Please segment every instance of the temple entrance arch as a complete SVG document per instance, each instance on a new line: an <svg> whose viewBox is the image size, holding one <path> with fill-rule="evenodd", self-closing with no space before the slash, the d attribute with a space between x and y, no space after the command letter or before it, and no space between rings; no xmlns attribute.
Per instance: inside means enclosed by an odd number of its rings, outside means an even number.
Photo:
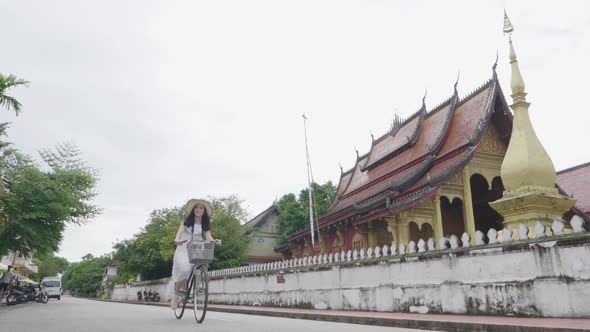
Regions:
<svg viewBox="0 0 590 332"><path fill-rule="evenodd" d="M443 236L449 236L454 234L459 237L465 232L465 228L463 208L463 200L457 197L455 197L451 203L446 196L441 196L440 201L440 205L442 221L442 226Z"/></svg>
<svg viewBox="0 0 590 332"><path fill-rule="evenodd" d="M409 225L410 237L410 241L414 241L416 244L421 238L425 241L434 236L433 226L428 223L424 223L420 226L415 222L414 221L410 221Z"/></svg>
<svg viewBox="0 0 590 332"><path fill-rule="evenodd" d="M485 234L492 228L496 229L498 231L502 229L502 216L490 207L489 203L501 198L504 188L500 177L498 176L492 179L492 185L490 187L485 177L477 173L470 176L470 183L472 198L475 229L481 231Z"/></svg>

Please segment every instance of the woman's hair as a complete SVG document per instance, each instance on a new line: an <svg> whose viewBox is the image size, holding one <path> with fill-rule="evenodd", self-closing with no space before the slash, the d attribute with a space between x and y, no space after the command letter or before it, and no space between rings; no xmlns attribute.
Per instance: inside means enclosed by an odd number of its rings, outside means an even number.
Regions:
<svg viewBox="0 0 590 332"><path fill-rule="evenodd" d="M203 232L209 231L211 229L211 225L210 218L207 212L207 210L205 207L203 214L201 223L202 231ZM190 228L194 226L195 213L194 212L194 206L191 210L191 211L184 221L185 226Z"/></svg>

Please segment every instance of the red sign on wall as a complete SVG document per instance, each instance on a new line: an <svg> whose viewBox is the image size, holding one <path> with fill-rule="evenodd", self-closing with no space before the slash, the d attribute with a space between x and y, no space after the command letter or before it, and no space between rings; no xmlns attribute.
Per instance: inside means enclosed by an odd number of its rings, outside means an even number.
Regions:
<svg viewBox="0 0 590 332"><path fill-rule="evenodd" d="M276 276L276 280L277 284L285 283L285 280L284 275L280 274Z"/></svg>

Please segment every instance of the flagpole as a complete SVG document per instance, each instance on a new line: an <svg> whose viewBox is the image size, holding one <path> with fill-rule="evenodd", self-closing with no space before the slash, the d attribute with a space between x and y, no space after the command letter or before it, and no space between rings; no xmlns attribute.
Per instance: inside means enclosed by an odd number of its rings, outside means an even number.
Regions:
<svg viewBox="0 0 590 332"><path fill-rule="evenodd" d="M307 133L306 123L308 119L303 113L302 116L304 123L305 146L306 148L307 171L308 181L309 201L310 221L310 231L312 243L312 247L315 246L314 216L314 200L312 182L313 184L313 176L310 158L309 151ZM317 230L318 234L318 240L319 238L319 226ZM317 211L315 211L316 217L317 220ZM316 223L318 222L316 219Z"/></svg>

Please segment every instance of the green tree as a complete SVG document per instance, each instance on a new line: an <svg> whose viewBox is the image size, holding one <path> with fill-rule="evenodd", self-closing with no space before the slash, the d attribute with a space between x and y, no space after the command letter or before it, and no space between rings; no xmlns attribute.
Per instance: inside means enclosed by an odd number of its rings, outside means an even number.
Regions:
<svg viewBox="0 0 590 332"><path fill-rule="evenodd" d="M17 99L13 97L8 95L9 90L15 87L20 86L28 86L30 82L12 75L5 76L0 73L0 106L1 106L9 110L14 110L17 116L21 110L22 105Z"/></svg>
<svg viewBox="0 0 590 332"><path fill-rule="evenodd" d="M281 209L281 213L278 218L277 222L278 244L283 245L287 244L287 238L291 235L299 231L309 228L309 188L301 190L298 197L292 193L286 194L279 199L278 204ZM337 188L329 181L321 185L312 182L312 186L314 197L314 205L318 216L321 216L327 210L334 198ZM314 213L314 220L316 217Z"/></svg>
<svg viewBox="0 0 590 332"><path fill-rule="evenodd" d="M64 258L55 256L53 252L45 257L34 257L33 261L38 267L38 272L31 278L38 281L39 281L48 276L55 276L59 273L63 273L67 268L69 266L69 262Z"/></svg>
<svg viewBox="0 0 590 332"><path fill-rule="evenodd" d="M243 232L240 225L248 220L248 214L246 210L243 206L243 200L239 199L235 194L224 198L220 198L208 197L214 210L213 217L211 221L212 233L213 238L222 240L222 245L215 248L215 254L214 259L210 266L211 270L228 268L240 266L244 259L248 243L247 237Z"/></svg>
<svg viewBox="0 0 590 332"><path fill-rule="evenodd" d="M174 237L181 221L182 209L174 206L174 208L153 210L150 215L147 225L137 234L130 240L124 240L114 245L113 259L119 264L119 273L124 279L128 279L139 274L145 279L156 279L171 276L174 239Z"/></svg>
<svg viewBox="0 0 590 332"><path fill-rule="evenodd" d="M80 158L80 151L73 144L60 144L54 149L47 149L40 152L42 158L46 165L42 168L29 157L16 151L0 158L0 169L5 187L0 193L0 255L10 251L18 251L27 256L33 253L57 252L66 224L82 224L98 214L100 210L90 202L96 196L94 190L98 175L95 170L86 166Z"/></svg>
<svg viewBox="0 0 590 332"><path fill-rule="evenodd" d="M84 256L81 262L72 263L65 271L62 277L62 288L75 290L75 295L87 297L95 297L98 290L102 284L103 276L106 265L110 260L109 256L94 257L89 253L88 255Z"/></svg>
<svg viewBox="0 0 590 332"><path fill-rule="evenodd" d="M17 116L21 110L22 104L15 98L8 95L9 90L20 85L24 86L28 86L29 82L11 75L5 76L0 73L0 105L8 110L14 110ZM10 143L3 141L3 137L7 136L6 130L7 131L9 123L0 123L0 160L10 153L14 150L9 149ZM4 192L5 188L4 186L7 181L1 169L0 170L0 176L2 181L0 181L0 192ZM2 226L0 223L0 229Z"/></svg>

